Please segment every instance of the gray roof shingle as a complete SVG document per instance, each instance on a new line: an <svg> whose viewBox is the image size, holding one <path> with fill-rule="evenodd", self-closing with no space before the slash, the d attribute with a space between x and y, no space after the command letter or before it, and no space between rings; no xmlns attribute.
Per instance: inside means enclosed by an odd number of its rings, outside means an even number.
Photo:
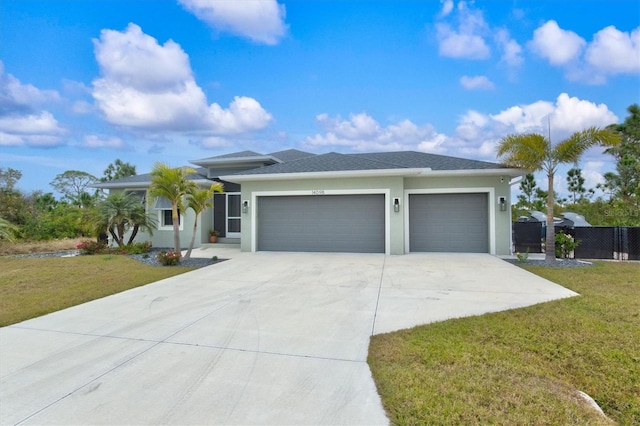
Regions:
<svg viewBox="0 0 640 426"><path fill-rule="evenodd" d="M454 157L413 151L400 151L396 152L384 152L374 153L348 154L346 155L361 157L376 161L380 161L390 165L395 165L399 167L416 168L429 168L432 170L463 170L486 169L497 169L506 167L496 163L487 162Z"/></svg>
<svg viewBox="0 0 640 426"><path fill-rule="evenodd" d="M215 156L202 159L197 161L201 162L211 160L215 160L243 158L258 157L262 157L265 155L249 150Z"/></svg>
<svg viewBox="0 0 640 426"><path fill-rule="evenodd" d="M274 157L283 162L287 162L304 158L317 155L312 153L311 153L294 149L288 149L290 150L285 150L272 153L267 155Z"/></svg>
<svg viewBox="0 0 640 426"><path fill-rule="evenodd" d="M495 163L410 151L402 151L398 152L392 152L353 154L345 154L333 153L311 156L292 161L267 166L236 173L234 175L250 175L296 173L344 171L399 169L419 168L424 169L428 168L435 171L454 170L470 170L497 169L506 167Z"/></svg>

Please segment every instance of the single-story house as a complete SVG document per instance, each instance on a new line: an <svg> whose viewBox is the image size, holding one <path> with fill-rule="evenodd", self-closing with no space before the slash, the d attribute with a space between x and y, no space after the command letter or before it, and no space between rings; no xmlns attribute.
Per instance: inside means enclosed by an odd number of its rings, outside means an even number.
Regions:
<svg viewBox="0 0 640 426"><path fill-rule="evenodd" d="M224 183L225 193L214 195L214 207L203 212L200 219L196 247L207 243L209 228L219 230L222 242L239 243L242 251L362 252L397 254L416 252L479 252L500 255L511 254L510 180L527 172L493 163L411 151L343 154L333 152L318 155L293 149L267 154L245 151L191 161L198 168L197 173L188 177L204 187L215 181ZM166 200L159 199L147 208L158 213L158 229L152 236L142 235L156 247L171 247L173 239L170 206ZM144 174L98 184L97 187L113 191L124 190L138 192L143 197L150 184L150 174ZM182 245L189 245L194 219L193 211L182 212L180 225Z"/></svg>

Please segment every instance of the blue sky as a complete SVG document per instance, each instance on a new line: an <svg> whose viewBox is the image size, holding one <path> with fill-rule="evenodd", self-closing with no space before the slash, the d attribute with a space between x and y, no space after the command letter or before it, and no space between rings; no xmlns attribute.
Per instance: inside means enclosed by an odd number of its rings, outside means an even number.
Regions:
<svg viewBox="0 0 640 426"><path fill-rule="evenodd" d="M0 6L0 167L22 170L20 189L52 191L48 183L65 170L82 170L101 178L108 164L119 158L136 166L138 173L148 172L157 160L173 166L187 165L188 161L248 149L264 153L293 148L319 153L414 150L496 162L495 145L506 134L550 131L553 142L589 126L604 126L624 120L627 106L640 102L640 2L630 0L486 1L275 1L271 0L59 1L3 0ZM594 186L612 166L611 158L592 148L580 163L588 186ZM564 191L563 175L556 190Z"/></svg>

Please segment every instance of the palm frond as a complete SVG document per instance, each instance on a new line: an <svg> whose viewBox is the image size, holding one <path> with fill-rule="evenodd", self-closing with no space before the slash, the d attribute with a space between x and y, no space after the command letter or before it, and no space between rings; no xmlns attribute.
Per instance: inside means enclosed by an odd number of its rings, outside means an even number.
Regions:
<svg viewBox="0 0 640 426"><path fill-rule="evenodd" d="M502 164L511 167L522 168L531 171L542 170L545 162L548 158L550 147L549 141L543 136L539 134L533 133L532 134L516 135L509 135L500 140L497 147L497 154Z"/></svg>

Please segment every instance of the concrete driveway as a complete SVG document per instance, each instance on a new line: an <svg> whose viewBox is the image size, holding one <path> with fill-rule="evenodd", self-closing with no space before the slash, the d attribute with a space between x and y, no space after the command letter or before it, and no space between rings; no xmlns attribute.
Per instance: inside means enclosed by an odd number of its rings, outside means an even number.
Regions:
<svg viewBox="0 0 640 426"><path fill-rule="evenodd" d="M516 308L576 294L487 254L414 254L403 256L344 254L246 253L225 249L200 250L202 256L234 257L229 261L32 320L0 329L0 423L4 424L388 424L366 361L369 336L439 320Z"/></svg>

